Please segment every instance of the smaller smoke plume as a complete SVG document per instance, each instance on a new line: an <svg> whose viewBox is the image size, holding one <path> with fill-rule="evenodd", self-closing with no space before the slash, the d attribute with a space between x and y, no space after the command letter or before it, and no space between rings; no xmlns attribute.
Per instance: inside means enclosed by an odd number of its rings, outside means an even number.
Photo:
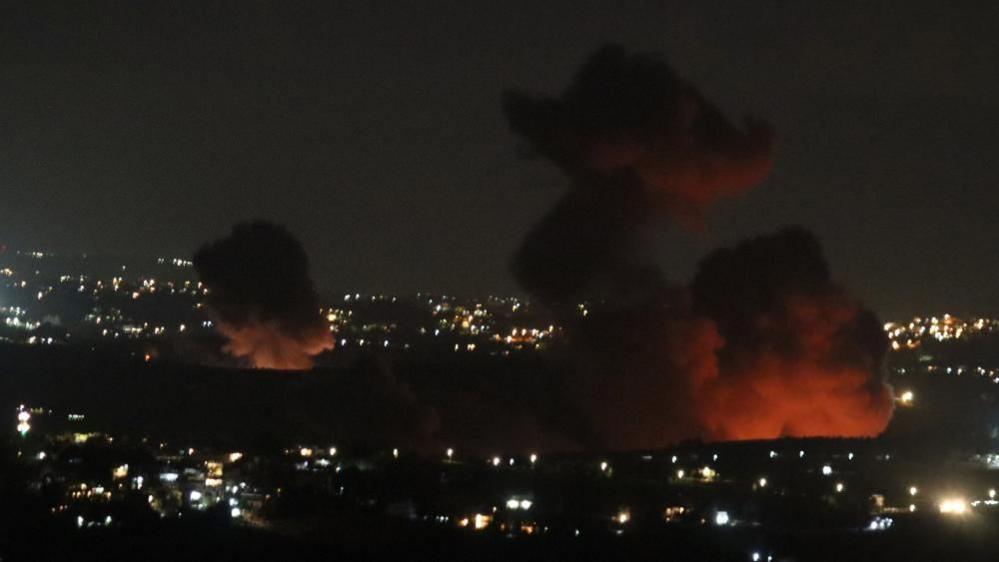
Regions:
<svg viewBox="0 0 999 562"><path fill-rule="evenodd" d="M236 224L229 236L206 245L198 250L192 260L208 291L207 302L216 316L218 330L229 340L223 349L234 357L247 359L256 368L292 370L311 368L313 356L333 347L332 336L319 314L320 304L309 272L308 259L300 242L283 227L262 221Z"/></svg>

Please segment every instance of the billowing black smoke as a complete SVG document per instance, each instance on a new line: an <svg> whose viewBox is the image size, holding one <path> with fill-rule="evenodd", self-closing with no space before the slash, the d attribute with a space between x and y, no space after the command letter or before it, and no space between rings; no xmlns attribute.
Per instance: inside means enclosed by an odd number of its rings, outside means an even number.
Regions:
<svg viewBox="0 0 999 562"><path fill-rule="evenodd" d="M560 313L572 340L563 388L569 403L588 419L583 445L623 448L662 446L683 438L740 439L821 435L872 435L882 431L891 413L889 394L882 378L883 337L874 318L832 281L817 239L802 229L790 229L709 254L690 288L669 286L654 266L638 258L643 233L665 218L687 227L700 228L710 207L720 199L740 195L763 180L771 167L773 139L769 126L754 118L737 127L657 56L631 55L612 45L593 54L564 93L556 98L508 92L503 105L513 130L525 138L534 152L558 166L570 180L569 191L528 235L514 261L513 272L528 292ZM594 298L605 302L582 318L576 304Z"/></svg>
<svg viewBox="0 0 999 562"><path fill-rule="evenodd" d="M320 303L309 272L308 258L300 242L283 227L263 221L236 224L229 236L208 244L198 250L193 259L195 267L208 290L207 302L217 319L218 330L229 340L224 350L236 358L246 358L252 366L259 368L290 370L310 368L315 355L334 346L328 326L320 316Z"/></svg>

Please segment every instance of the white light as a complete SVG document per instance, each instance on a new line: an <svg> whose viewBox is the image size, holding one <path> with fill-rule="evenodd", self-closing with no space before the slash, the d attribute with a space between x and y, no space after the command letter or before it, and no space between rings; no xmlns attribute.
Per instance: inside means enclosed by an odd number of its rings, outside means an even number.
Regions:
<svg viewBox="0 0 999 562"><path fill-rule="evenodd" d="M727 511L717 511L715 515L714 521L716 525L721 526L727 525L729 523L730 519Z"/></svg>
<svg viewBox="0 0 999 562"><path fill-rule="evenodd" d="M805 454L806 453L802 450L800 450L799 453L799 458L804 458Z"/></svg>
<svg viewBox="0 0 999 562"><path fill-rule="evenodd" d="M753 552L751 555L751 560L754 562L758 562L760 559L760 554L757 552Z"/></svg>
<svg viewBox="0 0 999 562"><path fill-rule="evenodd" d="M994 499L996 496L996 490L994 489L990 489L988 492L990 499Z"/></svg>
<svg viewBox="0 0 999 562"><path fill-rule="evenodd" d="M176 473L171 473L163 473L159 476L161 480L167 482L176 482L180 476Z"/></svg>
<svg viewBox="0 0 999 562"><path fill-rule="evenodd" d="M772 450L769 453L769 457L772 459L777 457L777 455L776 451Z"/></svg>
<svg viewBox="0 0 999 562"><path fill-rule="evenodd" d="M241 511L238 507L235 507L231 509L230 514L232 518L238 518L240 517L242 512Z"/></svg>
<svg viewBox="0 0 999 562"><path fill-rule="evenodd" d="M495 467L497 467L501 464L501 460L500 457L496 456L497 457L493 457L492 461L492 465Z"/></svg>
<svg viewBox="0 0 999 562"><path fill-rule="evenodd" d="M607 470L609 466L607 462L605 461L604 461L600 463L600 470L603 471L607 471Z"/></svg>
<svg viewBox="0 0 999 562"><path fill-rule="evenodd" d="M965 500L960 498L950 498L942 501L939 506L940 514L963 515L967 510L967 504Z"/></svg>
<svg viewBox="0 0 999 562"><path fill-rule="evenodd" d="M685 471L681 469L677 471L677 478L679 479L683 479L685 474Z"/></svg>
<svg viewBox="0 0 999 562"><path fill-rule="evenodd" d="M910 486L909 490L909 495L912 496L916 496L918 493L918 488L915 486Z"/></svg>
<svg viewBox="0 0 999 562"><path fill-rule="evenodd" d="M766 478L761 478L758 480L758 484L760 488L766 487L768 482Z"/></svg>
<svg viewBox="0 0 999 562"><path fill-rule="evenodd" d="M828 476L832 474L832 467L829 465L824 465L821 470L824 476Z"/></svg>
<svg viewBox="0 0 999 562"><path fill-rule="evenodd" d="M452 448L448 448L446 451L446 455L448 459L451 459L453 457L454 453L454 449Z"/></svg>
<svg viewBox="0 0 999 562"><path fill-rule="evenodd" d="M506 506L508 509L515 510L519 508L520 504L521 503L517 500L512 498L508 500L507 499Z"/></svg>
<svg viewBox="0 0 999 562"><path fill-rule="evenodd" d="M677 462L678 458L676 455L674 455L671 457L671 461L674 465Z"/></svg>
<svg viewBox="0 0 999 562"><path fill-rule="evenodd" d="M196 490L190 492L190 500L193 502L197 502L201 500L203 496L201 492Z"/></svg>
<svg viewBox="0 0 999 562"><path fill-rule="evenodd" d="M835 487L835 489L837 493L841 493L844 491L845 487L843 483L837 483Z"/></svg>
<svg viewBox="0 0 999 562"><path fill-rule="evenodd" d="M853 460L854 456L854 453L850 452L849 454L848 452L848 460Z"/></svg>
<svg viewBox="0 0 999 562"><path fill-rule="evenodd" d="M520 501L520 509L525 510L529 510L533 504L534 503L530 500L526 499Z"/></svg>
<svg viewBox="0 0 999 562"><path fill-rule="evenodd" d="M536 463L538 459L538 455L533 453L530 456L530 461L533 465L534 464Z"/></svg>
<svg viewBox="0 0 999 562"><path fill-rule="evenodd" d="M77 521L77 526L78 528L82 528L84 524L84 518L81 516L77 516L76 523Z"/></svg>
<svg viewBox="0 0 999 562"><path fill-rule="evenodd" d="M395 459L399 458L399 452L398 448L394 448L392 451L392 454Z"/></svg>
<svg viewBox="0 0 999 562"><path fill-rule="evenodd" d="M337 453L337 448L335 447L331 447L329 450L329 456L335 456Z"/></svg>
<svg viewBox="0 0 999 562"><path fill-rule="evenodd" d="M22 422L26 422L31 419L31 415L28 411L22 411L18 413L17 419Z"/></svg>

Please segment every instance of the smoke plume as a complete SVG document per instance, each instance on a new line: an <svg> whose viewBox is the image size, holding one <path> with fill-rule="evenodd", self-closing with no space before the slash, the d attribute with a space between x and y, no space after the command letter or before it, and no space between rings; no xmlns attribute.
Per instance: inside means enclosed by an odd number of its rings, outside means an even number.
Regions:
<svg viewBox="0 0 999 562"><path fill-rule="evenodd" d="M736 126L661 60L649 55L629 55L618 46L605 46L590 57L562 96L553 98L507 91L502 104L513 130L525 138L536 153L557 165L572 180L572 189L527 237L514 271L526 289L547 300L573 295L607 271L619 270L633 244L637 226L663 216L689 227L700 226L708 209L715 201L739 195L764 179L772 164L772 133L770 127L758 119L746 118L743 127ZM548 258L557 251L561 259L554 264Z"/></svg>
<svg viewBox="0 0 999 562"><path fill-rule="evenodd" d="M883 378L884 338L876 318L833 282L817 239L805 230L792 227L706 256L689 288L668 285L655 266L638 259L643 233L664 218L686 227L700 227L714 202L739 195L761 182L771 168L773 136L768 125L750 117L737 127L661 60L650 55L631 55L612 45L593 53L563 95L554 98L507 93L503 105L513 130L526 139L535 153L559 167L570 179L570 190L528 235L513 262L513 272L528 292L562 314L571 339L564 394L588 418L584 445L620 448L658 447L686 438L751 439L790 436L871 436L883 430L891 414L891 402ZM605 303L581 319L575 304L596 297Z"/></svg>
<svg viewBox="0 0 999 562"><path fill-rule="evenodd" d="M308 259L300 242L283 227L262 221L236 224L230 236L205 245L197 251L193 260L198 273L208 289L207 303L217 317L217 329L229 340L223 350L237 358L244 358L257 368L290 370L311 368L313 356L334 346L327 324L321 320L319 301L309 273Z"/></svg>

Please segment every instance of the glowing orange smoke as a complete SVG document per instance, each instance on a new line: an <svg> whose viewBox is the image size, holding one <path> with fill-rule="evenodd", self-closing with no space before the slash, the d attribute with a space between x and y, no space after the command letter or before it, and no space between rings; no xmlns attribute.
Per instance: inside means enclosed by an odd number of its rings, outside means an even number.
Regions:
<svg viewBox="0 0 999 562"><path fill-rule="evenodd" d="M264 322L236 325L220 322L217 326L218 331L228 339L222 350L234 357L248 359L253 367L261 369L292 370L303 370L311 368L313 364L313 356L333 348L333 340L331 334L320 325L312 333L292 335L275 322Z"/></svg>

